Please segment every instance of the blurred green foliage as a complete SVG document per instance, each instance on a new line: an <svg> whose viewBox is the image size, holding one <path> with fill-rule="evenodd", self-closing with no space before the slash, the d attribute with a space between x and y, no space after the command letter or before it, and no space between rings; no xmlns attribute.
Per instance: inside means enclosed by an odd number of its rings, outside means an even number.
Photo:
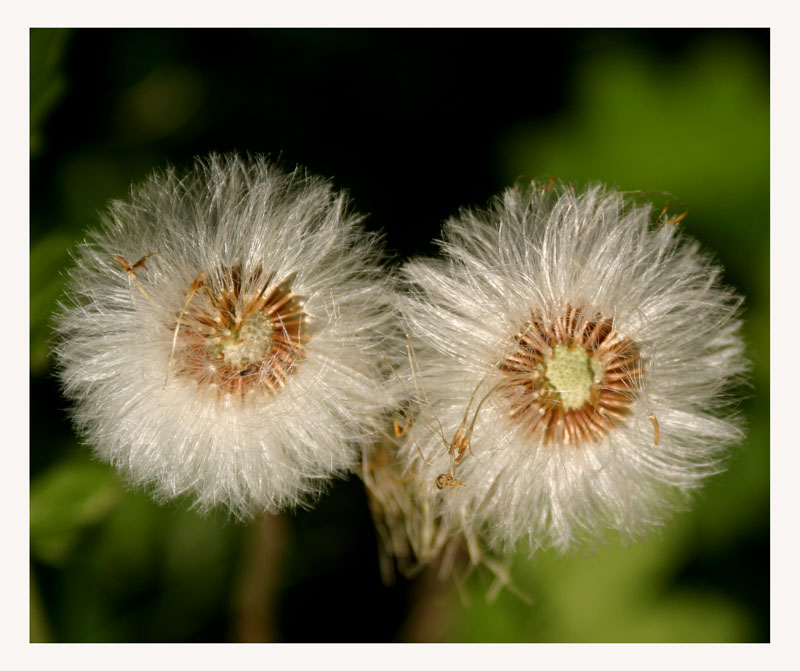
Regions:
<svg viewBox="0 0 800 671"><path fill-rule="evenodd" d="M32 157L42 151L43 146L42 127L49 114L65 90L65 82L62 70L62 61L69 33L66 29L53 29L49 30L35 29L30 31L30 148Z"/></svg>
<svg viewBox="0 0 800 671"><path fill-rule="evenodd" d="M277 640L401 640L430 602L442 608L441 637L454 641L763 641L769 638L769 348L769 166L768 33L764 31L182 31L32 30L31 35L31 641L240 641L248 619L272 623L260 632ZM124 197L129 185L167 161L186 165L194 154L231 150L264 152L330 176L352 192L358 210L372 212L366 226L386 230L389 247L398 257L431 252L439 223L462 205L478 205L521 175L608 182L689 214L679 225L713 251L746 299L746 337L754 371L742 409L749 427L747 441L733 452L727 473L711 480L691 508L631 545L613 537L602 547L563 557L547 552L515 557L514 584L533 600L529 605L506 590L491 604L480 572L466 583L467 608L449 583L427 596L415 581L380 585L376 542L359 482L338 482L313 510L286 515L287 535L278 539L219 515L200 519L183 501L161 507L119 480L112 468L97 463L70 427L52 369L51 316L70 270L69 252L109 199ZM273 539L282 557L262 611L252 611L252 571Z"/></svg>
<svg viewBox="0 0 800 671"><path fill-rule="evenodd" d="M30 531L32 556L45 563L58 565L68 557L78 542L81 531L104 519L119 501L120 485L108 468L91 461L64 460L59 462L36 479L31 488L30 499Z"/></svg>

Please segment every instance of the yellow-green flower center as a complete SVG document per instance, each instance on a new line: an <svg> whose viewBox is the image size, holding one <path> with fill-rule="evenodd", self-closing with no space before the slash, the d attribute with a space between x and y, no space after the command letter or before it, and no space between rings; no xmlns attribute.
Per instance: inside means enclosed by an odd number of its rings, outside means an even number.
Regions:
<svg viewBox="0 0 800 671"><path fill-rule="evenodd" d="M544 445L568 445L577 446L601 441L610 430L626 420L636 394L641 387L642 367L638 345L632 340L615 331L613 320L567 305L561 314L556 311L547 317L535 309L531 309L531 319L522 325L514 340L517 346L500 366L507 376L507 386L502 388L511 403L508 415L521 425L530 439Z"/></svg>
<svg viewBox="0 0 800 671"><path fill-rule="evenodd" d="M558 344L552 347L552 355L540 366L540 372L552 388L557 394L562 406L565 410L576 409L591 401L593 385L602 379L604 366L583 347L579 346L569 347L562 344Z"/></svg>

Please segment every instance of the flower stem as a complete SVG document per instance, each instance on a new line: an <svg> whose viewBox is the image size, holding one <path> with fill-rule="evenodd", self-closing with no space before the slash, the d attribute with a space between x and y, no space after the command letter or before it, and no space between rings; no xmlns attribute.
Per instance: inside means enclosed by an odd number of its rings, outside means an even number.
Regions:
<svg viewBox="0 0 800 671"><path fill-rule="evenodd" d="M280 515L266 515L253 522L244 553L241 577L237 590L234 631L234 640L238 642L274 642L279 638L276 629L276 616L277 604L276 595L283 566L287 539L289 532L286 518Z"/></svg>

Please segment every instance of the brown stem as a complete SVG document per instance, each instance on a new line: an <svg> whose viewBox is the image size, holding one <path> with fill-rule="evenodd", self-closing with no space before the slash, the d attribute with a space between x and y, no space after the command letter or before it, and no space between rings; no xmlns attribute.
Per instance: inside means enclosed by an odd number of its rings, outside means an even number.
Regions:
<svg viewBox="0 0 800 671"><path fill-rule="evenodd" d="M284 516L264 516L252 524L249 540L244 554L242 571L237 592L234 632L234 639L238 642L276 642L276 601L275 597L281 575L288 535L288 525Z"/></svg>
<svg viewBox="0 0 800 671"><path fill-rule="evenodd" d="M444 642L449 628L448 613L451 612L453 583L452 578L444 579L440 578L438 562L426 567L415 580L414 591L414 605L403 627L403 637L406 642L425 643Z"/></svg>

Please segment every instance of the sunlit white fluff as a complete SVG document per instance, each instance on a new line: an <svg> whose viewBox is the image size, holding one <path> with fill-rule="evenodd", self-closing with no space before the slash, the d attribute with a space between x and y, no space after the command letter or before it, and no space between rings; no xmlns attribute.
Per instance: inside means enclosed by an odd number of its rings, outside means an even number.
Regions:
<svg viewBox="0 0 800 671"><path fill-rule="evenodd" d="M402 450L406 467L423 474L432 493L438 477L442 490L437 492L452 521L480 531L492 544L506 546L524 538L532 548L549 545L564 550L580 539L599 537L610 527L632 535L659 521L708 475L719 471L726 449L741 437L727 391L746 368L738 318L741 299L721 284L721 270L665 216L658 223L650 207L635 206L622 195L597 185L581 193L561 185L549 190L533 185L508 189L483 212L466 210L446 223L442 244L443 259L417 259L405 265L406 293L399 301L413 345L416 373L408 377L407 387L417 386L419 412ZM525 422L511 417L509 382L499 365L514 350L533 313L553 317L575 309L613 321L613 330L638 346L637 388L624 391L627 417L597 440L545 442L526 433ZM475 419L470 442L457 466L447 451L458 429L467 429Z"/></svg>
<svg viewBox="0 0 800 671"><path fill-rule="evenodd" d="M57 319L57 354L63 390L74 401L73 420L99 457L112 463L134 483L147 485L160 500L188 494L201 511L221 504L240 517L309 502L331 477L358 466L361 448L373 440L377 419L385 404L379 368L389 314L377 238L360 230L358 217L349 213L345 196L332 191L328 182L298 169L288 174L265 160L212 155L183 176L170 169L133 189L128 202L113 201L99 228L77 250L65 302ZM200 363L192 362L175 327L179 318L184 326L210 305L210 296L235 289L245 292L285 281L305 314L301 327L305 349L291 365L283 363L285 375L252 384L258 366L243 367L240 380L225 381L234 394L202 381L204 358L226 358L248 346L258 354L261 341L227 339L224 345L196 346ZM123 268L154 252L132 275ZM280 312L273 333L281 333Z"/></svg>

